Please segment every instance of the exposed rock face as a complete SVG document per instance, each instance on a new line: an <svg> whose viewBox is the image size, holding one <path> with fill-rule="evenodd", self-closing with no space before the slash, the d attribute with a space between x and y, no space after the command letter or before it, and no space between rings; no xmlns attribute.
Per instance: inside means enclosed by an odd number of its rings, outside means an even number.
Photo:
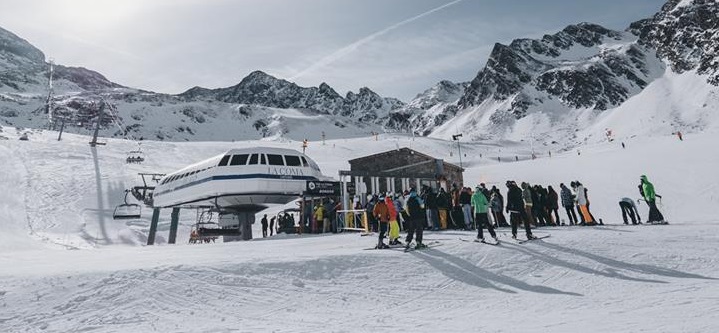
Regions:
<svg viewBox="0 0 719 333"><path fill-rule="evenodd" d="M635 38L629 34L607 29L594 24L583 23L576 25L571 25L555 35L546 35L541 40L521 39L515 40L509 45L496 44L485 67L472 82L457 104L461 109L479 105L490 98L497 100L515 98L516 101L510 111L517 119L525 116L529 108L547 98L556 98L570 108L591 108L602 110L621 104L633 93L644 88L652 77L648 62L655 61L651 51L637 44ZM535 90L541 93L537 96L532 94Z"/></svg>
<svg viewBox="0 0 719 333"><path fill-rule="evenodd" d="M426 135L430 133L433 128L443 123L456 114L458 109L455 104L462 95L470 83L455 83L445 80L438 83L434 86L419 94L411 101L402 107L391 112L387 118L386 125L389 129L405 132L413 131L420 135Z"/></svg>
<svg viewBox="0 0 719 333"><path fill-rule="evenodd" d="M632 23L626 31L614 31L592 23L573 24L559 32L539 39L517 39L508 45L496 44L485 65L471 82L457 102L443 105L441 109L433 108L421 109L419 113L397 112L390 115L388 125L393 128L409 128L419 133L445 137L449 127L468 132L475 138L519 138L540 133L550 128L562 128L564 136L570 136L588 125L582 123L580 114L590 113L595 115L623 104L629 98L636 95L666 72L665 62L676 74L694 70L706 76L709 83L719 86L719 62L717 55L719 44L719 4L714 0L670 0L651 18ZM532 123L517 127L519 122ZM537 128L539 122L546 128Z"/></svg>
<svg viewBox="0 0 719 333"><path fill-rule="evenodd" d="M680 73L696 69L698 73L708 75L711 83L719 86L719 62L716 58L719 54L719 4L714 0L697 0L691 1L669 0L654 17L636 22L631 24L629 30L640 37L640 43L656 49L660 57L667 60L673 70Z"/></svg>

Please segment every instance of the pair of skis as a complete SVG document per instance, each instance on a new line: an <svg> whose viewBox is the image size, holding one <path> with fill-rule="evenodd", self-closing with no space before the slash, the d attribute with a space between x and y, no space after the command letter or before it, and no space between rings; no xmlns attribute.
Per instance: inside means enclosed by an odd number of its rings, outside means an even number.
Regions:
<svg viewBox="0 0 719 333"><path fill-rule="evenodd" d="M473 239L473 240L461 238L458 240L465 242L472 242L490 245L496 246L500 245L501 242L499 240L495 241L490 241L483 239Z"/></svg>
<svg viewBox="0 0 719 333"><path fill-rule="evenodd" d="M404 245L389 245L389 247L385 248L376 248L378 247L370 248L366 248L362 250L402 250L406 252L414 251L415 249L413 246L407 247ZM431 241L427 243L424 244L428 247L425 248L432 248L443 244L438 241Z"/></svg>

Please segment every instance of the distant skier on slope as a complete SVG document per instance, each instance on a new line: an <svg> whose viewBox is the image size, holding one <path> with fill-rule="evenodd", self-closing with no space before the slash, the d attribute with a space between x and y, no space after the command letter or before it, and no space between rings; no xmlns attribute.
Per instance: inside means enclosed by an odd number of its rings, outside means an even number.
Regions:
<svg viewBox="0 0 719 333"><path fill-rule="evenodd" d="M640 192L645 200L649 206L649 212L648 221L649 223L656 222L664 222L664 217L658 209L655 201L657 196L653 185L648 179L646 175L642 175L640 178L641 183L640 186Z"/></svg>
<svg viewBox="0 0 719 333"><path fill-rule="evenodd" d="M484 242L483 230L485 224L490 234L495 241L498 242L498 240L492 224L489 220L488 209L488 202L487 198L481 190L480 186L477 186L474 193L471 197L471 204L474 212L476 225L478 232L477 236L477 240Z"/></svg>
<svg viewBox="0 0 719 333"><path fill-rule="evenodd" d="M517 239L517 232L518 224L523 222L525 229L527 238L530 239L534 238L531 231L529 218L526 214L522 190L518 187L514 181L507 181L506 185L508 189L506 210L510 215L510 221L512 228L512 238Z"/></svg>
<svg viewBox="0 0 719 333"><path fill-rule="evenodd" d="M632 225L641 224L641 218L639 214L636 206L633 200L624 196L619 202L620 207L622 211L622 215L624 224L628 224L628 220L627 216L631 217Z"/></svg>

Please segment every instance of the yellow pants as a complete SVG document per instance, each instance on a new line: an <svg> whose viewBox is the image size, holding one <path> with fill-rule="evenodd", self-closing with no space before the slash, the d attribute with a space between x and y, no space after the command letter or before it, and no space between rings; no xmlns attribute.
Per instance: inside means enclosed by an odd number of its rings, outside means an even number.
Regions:
<svg viewBox="0 0 719 333"><path fill-rule="evenodd" d="M398 222L395 220L391 220L389 224L389 239L392 240L399 239L400 237L400 230Z"/></svg>
<svg viewBox="0 0 719 333"><path fill-rule="evenodd" d="M593 221L586 205L580 205L580 211L583 217L586 224L594 224L595 222Z"/></svg>
<svg viewBox="0 0 719 333"><path fill-rule="evenodd" d="M448 211L445 209L439 209L439 214L440 228L444 230L445 229L447 229L447 215Z"/></svg>

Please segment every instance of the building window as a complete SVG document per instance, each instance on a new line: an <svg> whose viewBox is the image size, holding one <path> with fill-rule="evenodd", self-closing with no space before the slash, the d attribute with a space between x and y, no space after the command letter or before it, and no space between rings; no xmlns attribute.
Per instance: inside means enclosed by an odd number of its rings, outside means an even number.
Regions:
<svg viewBox="0 0 719 333"><path fill-rule="evenodd" d="M294 156L286 155L285 158L287 165L288 166L301 166L301 162L299 157L298 156Z"/></svg>
<svg viewBox="0 0 719 333"><path fill-rule="evenodd" d="M244 165L247 163L248 155L246 154L243 154L239 155L233 155L231 160L230 165L234 166L239 165Z"/></svg>
<svg viewBox="0 0 719 333"><path fill-rule="evenodd" d="M221 160L218 166L227 166L228 163L230 159L231 155L225 155Z"/></svg>
<svg viewBox="0 0 719 333"><path fill-rule="evenodd" d="M281 166L285 165L283 159L282 155L267 154L269 165L274 165Z"/></svg>

